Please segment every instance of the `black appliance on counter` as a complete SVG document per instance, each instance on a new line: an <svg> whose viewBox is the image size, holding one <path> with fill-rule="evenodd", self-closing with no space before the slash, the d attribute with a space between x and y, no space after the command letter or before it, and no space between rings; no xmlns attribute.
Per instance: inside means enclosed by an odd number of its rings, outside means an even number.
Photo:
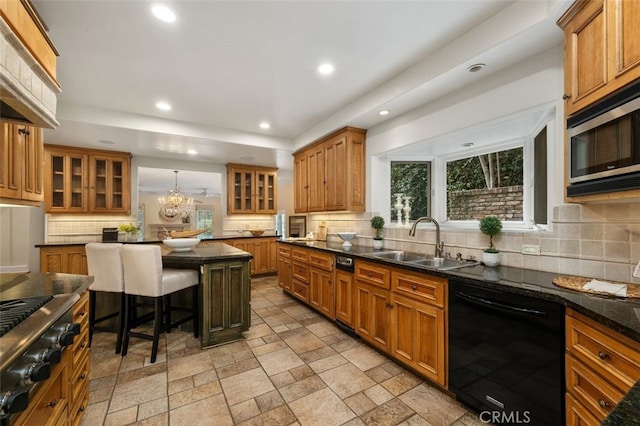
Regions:
<svg viewBox="0 0 640 426"><path fill-rule="evenodd" d="M564 425L564 306L553 302L450 280L449 285L449 390L455 394L457 399L477 411L481 421L497 424Z"/></svg>
<svg viewBox="0 0 640 426"><path fill-rule="evenodd" d="M72 307L78 296L66 294L55 296L38 296L7 300L0 300L0 425L5 426L10 424L12 415L25 410L28 406L30 397L37 388L49 378L54 366L60 362L65 348L73 343L75 335L80 334L80 325L72 322Z"/></svg>

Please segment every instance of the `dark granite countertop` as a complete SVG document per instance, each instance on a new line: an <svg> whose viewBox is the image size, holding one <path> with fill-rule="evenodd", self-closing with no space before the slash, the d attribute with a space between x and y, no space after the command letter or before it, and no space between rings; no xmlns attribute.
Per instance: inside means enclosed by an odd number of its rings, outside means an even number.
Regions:
<svg viewBox="0 0 640 426"><path fill-rule="evenodd" d="M420 272L427 272L431 274L509 292L527 295L533 297L557 302L573 309L635 340L640 342L640 300L598 296L574 291L555 286L552 282L553 278L562 274L501 266L493 268L480 265L445 271L439 271L416 265L384 259L376 258L370 254L375 251L372 247L353 246L346 251L340 243L314 241L308 242L283 240L284 243L296 246L302 246L368 260L377 263L394 265Z"/></svg>
<svg viewBox="0 0 640 426"><path fill-rule="evenodd" d="M217 241L232 240L250 238L280 238L279 236L273 235L264 235L257 236L249 235L241 234L243 235L231 236L220 236L216 237L202 238L201 241ZM85 242L72 242L50 243L44 243L36 244L35 247L54 247L58 246L62 247L67 246L71 246L84 245L90 242L100 242L98 241L87 241ZM146 243L157 244L162 242L162 239L148 239L133 241L116 241L125 244L133 244L140 243L144 244Z"/></svg>
<svg viewBox="0 0 640 426"><path fill-rule="evenodd" d="M162 256L163 264L170 266L195 266L215 262L229 260L249 260L254 257L249 253L224 243L220 243L205 247L199 248L197 247L192 250L179 252L173 251L169 248L165 247L162 248Z"/></svg>
<svg viewBox="0 0 640 426"><path fill-rule="evenodd" d="M607 416L601 424L601 426L640 426L640 381L638 381L629 391L616 406L612 412Z"/></svg>

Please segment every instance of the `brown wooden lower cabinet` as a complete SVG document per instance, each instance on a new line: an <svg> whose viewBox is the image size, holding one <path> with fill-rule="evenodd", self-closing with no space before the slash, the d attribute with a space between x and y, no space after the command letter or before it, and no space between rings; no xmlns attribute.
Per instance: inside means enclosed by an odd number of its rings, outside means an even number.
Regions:
<svg viewBox="0 0 640 426"><path fill-rule="evenodd" d="M310 248L294 246L284 243L278 243L278 281L283 290L312 307L332 320L337 320L353 328L363 340L435 383L443 387L447 386L446 363L447 357L446 316L447 278L357 259L354 273L334 268L333 254Z"/></svg>
<svg viewBox="0 0 640 426"><path fill-rule="evenodd" d="M568 308L565 323L565 331L567 352L565 357L567 400L566 415L567 425L598 425L611 412L622 398L640 378L640 342L630 339Z"/></svg>
<svg viewBox="0 0 640 426"><path fill-rule="evenodd" d="M391 319L391 351L392 355L433 381L443 386L446 386L446 362L445 318L444 311L429 304L398 295L392 292L391 297L392 312Z"/></svg>
<svg viewBox="0 0 640 426"><path fill-rule="evenodd" d="M354 290L354 285L353 274L342 270L336 270L335 277L335 318L347 325L353 327L354 323L354 313L353 300L355 295Z"/></svg>
<svg viewBox="0 0 640 426"><path fill-rule="evenodd" d="M390 294L389 290L361 282L357 282L355 303L356 305L356 319L355 328L356 332L364 340L376 347L386 352L390 352L391 324L391 311Z"/></svg>
<svg viewBox="0 0 640 426"><path fill-rule="evenodd" d="M49 272L79 274L86 275L88 272L84 244L81 245L40 247L40 272Z"/></svg>

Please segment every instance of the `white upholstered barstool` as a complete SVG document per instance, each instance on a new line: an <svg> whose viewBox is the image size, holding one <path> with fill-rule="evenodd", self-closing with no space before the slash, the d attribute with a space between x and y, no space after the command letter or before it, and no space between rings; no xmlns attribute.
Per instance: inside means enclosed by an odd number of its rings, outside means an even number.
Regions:
<svg viewBox="0 0 640 426"><path fill-rule="evenodd" d="M155 362L157 354L160 334L188 321L193 320L194 337L199 337L198 293L199 275L196 270L163 268L161 250L158 245L138 244L128 244L123 247L123 260L126 301L124 334L122 356L127 354L130 336L146 339L153 341L151 359L151 363ZM189 315L175 322L171 323L171 311L185 311L185 309L172 307L170 297L175 292L192 287L192 308L188 309ZM138 317L136 313L138 304L137 299L138 295L154 299L153 311L154 333L150 335L131 331L138 326L151 318L150 314Z"/></svg>
<svg viewBox="0 0 640 426"><path fill-rule="evenodd" d="M88 274L94 276L94 281L89 288L89 347L95 330L106 331L114 331L112 327L98 327L96 324L112 318L117 317L117 323L115 331L117 335L115 354L121 353L123 334L125 304L122 253L122 243L87 243L85 248L88 270ZM96 318L96 296L99 291L118 294L118 304L116 309L101 317Z"/></svg>

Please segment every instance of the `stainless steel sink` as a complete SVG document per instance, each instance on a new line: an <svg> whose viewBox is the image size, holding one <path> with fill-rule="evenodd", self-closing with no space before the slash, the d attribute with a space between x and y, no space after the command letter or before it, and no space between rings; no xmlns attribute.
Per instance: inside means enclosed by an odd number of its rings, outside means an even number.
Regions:
<svg viewBox="0 0 640 426"><path fill-rule="evenodd" d="M410 264L425 266L440 270L450 270L469 266L473 266L481 263L477 261L465 260L460 260L445 258L439 261L435 261L434 258L426 258L426 259L411 261Z"/></svg>
<svg viewBox="0 0 640 426"><path fill-rule="evenodd" d="M384 251L378 252L369 253L373 256L378 258L391 260L405 262L412 262L420 260L425 260L426 256L422 254L410 252L400 251Z"/></svg>
<svg viewBox="0 0 640 426"><path fill-rule="evenodd" d="M420 266L431 269L438 270L450 270L479 264L481 262L468 260L459 260L448 258L446 258L436 261L433 257L418 253L398 250L394 250L392 251L382 251L369 253L371 256L382 259L405 263L416 266Z"/></svg>

